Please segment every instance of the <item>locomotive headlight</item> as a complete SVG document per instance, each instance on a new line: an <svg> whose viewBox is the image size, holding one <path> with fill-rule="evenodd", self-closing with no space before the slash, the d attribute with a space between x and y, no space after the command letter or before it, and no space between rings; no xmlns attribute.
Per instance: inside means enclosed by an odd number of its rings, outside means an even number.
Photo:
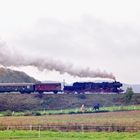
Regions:
<svg viewBox="0 0 140 140"><path fill-rule="evenodd" d="M31 87L28 85L27 88L28 89Z"/></svg>

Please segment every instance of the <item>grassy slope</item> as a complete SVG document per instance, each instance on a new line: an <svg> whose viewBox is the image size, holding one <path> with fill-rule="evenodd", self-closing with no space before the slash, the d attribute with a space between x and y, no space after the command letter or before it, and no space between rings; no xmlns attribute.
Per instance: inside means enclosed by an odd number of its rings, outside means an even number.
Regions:
<svg viewBox="0 0 140 140"><path fill-rule="evenodd" d="M84 104L88 107L90 107L94 105L92 104L99 103L104 106L109 106L120 105L124 105L125 103L123 99L123 96L125 95L119 94L120 95L116 94L87 94L85 95L44 95L43 98L45 102L44 102L43 106L47 108L48 109L57 109L70 108L74 108L79 107L83 104ZM130 104L140 104L140 94L135 94Z"/></svg>
<svg viewBox="0 0 140 140"><path fill-rule="evenodd" d="M41 110L47 109L45 110L51 109L49 110L56 109L77 108L81 107L82 103L83 104L87 107L92 107L94 103L99 103L104 106L110 106L121 105L125 105L123 98L124 95L112 94L108 95L98 94L91 94L81 95L77 95L69 94L71 95L62 94L56 95L52 94L46 95L48 94L45 94L41 97L40 98L38 94L34 94L26 95L28 94L23 95L19 94L14 94L0 94L0 111L9 110L15 111L34 110ZM132 102L131 100L130 105L139 104L140 104L140 94L135 94L133 97Z"/></svg>

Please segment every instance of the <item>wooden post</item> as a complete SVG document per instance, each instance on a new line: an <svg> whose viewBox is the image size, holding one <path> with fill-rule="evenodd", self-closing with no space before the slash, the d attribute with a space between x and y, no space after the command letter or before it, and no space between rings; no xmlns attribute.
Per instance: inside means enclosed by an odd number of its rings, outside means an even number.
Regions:
<svg viewBox="0 0 140 140"><path fill-rule="evenodd" d="M32 125L30 125L30 131L32 131Z"/></svg>
<svg viewBox="0 0 140 140"><path fill-rule="evenodd" d="M41 126L39 124L39 130L38 135L39 139L41 135L40 134L40 130Z"/></svg>

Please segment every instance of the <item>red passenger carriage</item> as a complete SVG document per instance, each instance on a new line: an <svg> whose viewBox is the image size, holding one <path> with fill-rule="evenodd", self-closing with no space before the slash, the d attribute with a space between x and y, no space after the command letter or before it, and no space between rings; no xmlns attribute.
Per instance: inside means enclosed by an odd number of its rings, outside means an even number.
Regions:
<svg viewBox="0 0 140 140"><path fill-rule="evenodd" d="M56 94L58 92L62 92L61 85L61 83L37 83L39 84L35 84L35 92L43 93L44 92L52 92Z"/></svg>

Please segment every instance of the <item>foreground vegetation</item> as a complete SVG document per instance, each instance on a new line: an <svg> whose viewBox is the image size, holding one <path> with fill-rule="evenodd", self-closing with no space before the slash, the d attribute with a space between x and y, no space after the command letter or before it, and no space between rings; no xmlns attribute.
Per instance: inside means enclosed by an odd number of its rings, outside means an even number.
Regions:
<svg viewBox="0 0 140 140"><path fill-rule="evenodd" d="M123 133L113 132L109 133L103 132L70 132L58 132L44 131L38 132L40 131L1 131L0 134L0 139L4 140L8 140L12 139L17 140L50 140L139 140L140 138L140 133L129 133L125 132Z"/></svg>

